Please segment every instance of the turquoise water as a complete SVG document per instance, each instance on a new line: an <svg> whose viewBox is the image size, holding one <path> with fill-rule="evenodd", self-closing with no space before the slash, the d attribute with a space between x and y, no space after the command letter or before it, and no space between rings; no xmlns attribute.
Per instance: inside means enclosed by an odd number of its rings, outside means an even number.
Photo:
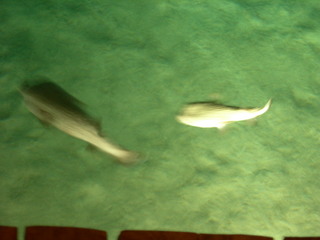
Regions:
<svg viewBox="0 0 320 240"><path fill-rule="evenodd" d="M136 0L83 0L33 1L2 0L0 11L1 28L0 41L0 142L0 225L10 225L22 228L32 225L51 225L95 228L108 231L109 239L115 239L123 229L186 231L204 233L231 234L236 233L272 236L279 239L283 236L319 236L320 214L319 108L320 76L320 2L316 0L267 0L206 0ZM27 111L17 90L23 79L32 79L41 76L47 77L87 104L89 112L101 120L103 130L109 138L120 145L143 154L144 161L132 167L123 167L104 154L87 152L85 143L52 128L45 128ZM209 100L214 96L227 105L250 107L261 107L272 97L273 103L269 111L254 123L241 122L232 124L223 131L190 127L176 122L175 117L185 103Z"/></svg>

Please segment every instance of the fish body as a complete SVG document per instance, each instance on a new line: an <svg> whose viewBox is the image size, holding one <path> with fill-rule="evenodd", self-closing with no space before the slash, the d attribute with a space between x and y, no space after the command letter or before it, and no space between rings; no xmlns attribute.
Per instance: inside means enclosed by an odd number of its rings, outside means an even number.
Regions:
<svg viewBox="0 0 320 240"><path fill-rule="evenodd" d="M216 104L212 102L203 102L193 103L189 104L183 108L182 112L176 117L177 121L187 125L204 128L216 128L220 129L224 127L228 124L233 122L247 120L255 118L265 113L269 108L271 104L271 98L264 107L260 108L242 108L227 106Z"/></svg>
<svg viewBox="0 0 320 240"><path fill-rule="evenodd" d="M135 162L137 158L137 154L133 152L124 149L116 145L106 138L102 136L99 124L80 107L81 103L77 99L70 95L57 85L51 82L44 82L31 87L22 87L20 90L27 108L41 121L47 124L51 125L64 132L76 138L83 140L116 158L119 162L126 164Z"/></svg>

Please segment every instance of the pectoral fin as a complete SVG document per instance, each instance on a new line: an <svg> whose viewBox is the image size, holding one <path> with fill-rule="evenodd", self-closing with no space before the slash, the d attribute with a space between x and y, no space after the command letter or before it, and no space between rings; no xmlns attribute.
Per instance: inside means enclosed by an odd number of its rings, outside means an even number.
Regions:
<svg viewBox="0 0 320 240"><path fill-rule="evenodd" d="M86 150L91 151L89 152L94 152L98 151L98 148L95 146L91 144L88 144L86 148Z"/></svg>
<svg viewBox="0 0 320 240"><path fill-rule="evenodd" d="M220 122L219 125L218 123L216 127L220 130L224 128L229 122Z"/></svg>

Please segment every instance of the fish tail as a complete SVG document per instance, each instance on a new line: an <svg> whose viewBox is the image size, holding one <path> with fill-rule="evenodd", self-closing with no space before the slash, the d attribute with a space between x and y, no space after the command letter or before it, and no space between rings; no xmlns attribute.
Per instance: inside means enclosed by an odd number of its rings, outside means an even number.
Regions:
<svg viewBox="0 0 320 240"><path fill-rule="evenodd" d="M260 113L259 115L264 114L266 112L267 112L271 104L272 100L273 99L269 99L269 100L264 107L259 110L259 114Z"/></svg>
<svg viewBox="0 0 320 240"><path fill-rule="evenodd" d="M254 108L249 110L249 113L250 111L252 115L251 118L257 117L263 114L268 111L269 108L271 104L271 99L269 99L269 100L264 107L260 108L261 109Z"/></svg>
<svg viewBox="0 0 320 240"><path fill-rule="evenodd" d="M95 141L90 142L90 143L98 148L102 151L108 154L109 154L115 158L121 163L127 165L136 163L139 159L138 156L140 155L136 153L125 149L124 149L117 145L112 143L108 139L100 137L96 139L95 140Z"/></svg>

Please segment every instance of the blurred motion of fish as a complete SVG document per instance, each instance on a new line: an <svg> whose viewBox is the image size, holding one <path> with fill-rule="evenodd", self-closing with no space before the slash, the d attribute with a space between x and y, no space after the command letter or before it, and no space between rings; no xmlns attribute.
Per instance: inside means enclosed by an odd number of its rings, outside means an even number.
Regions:
<svg viewBox="0 0 320 240"><path fill-rule="evenodd" d="M220 129L224 127L228 124L233 122L247 120L255 118L265 113L269 108L271 104L271 98L264 107L260 108L241 108L237 107L220 105L213 102L199 102L187 104L182 110L180 114L176 117L177 121L187 125L204 128L216 128Z"/></svg>
<svg viewBox="0 0 320 240"><path fill-rule="evenodd" d="M105 152L116 158L120 162L124 164L130 164L136 162L138 158L136 153L124 149L114 144L109 140L102 136L100 127L97 121L87 114L81 107L81 102L69 94L60 87L54 83L49 81L47 81L31 86L25 84L20 88L20 92L22 95L27 108L42 122L46 124L52 125L62 131L76 138L83 140Z"/></svg>

